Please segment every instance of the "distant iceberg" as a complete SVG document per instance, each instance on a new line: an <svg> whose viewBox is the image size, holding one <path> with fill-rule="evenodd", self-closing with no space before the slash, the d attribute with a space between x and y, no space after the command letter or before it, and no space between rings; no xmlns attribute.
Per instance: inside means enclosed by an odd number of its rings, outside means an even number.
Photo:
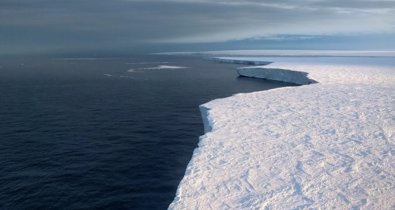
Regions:
<svg viewBox="0 0 395 210"><path fill-rule="evenodd" d="M365 66L355 65L284 63L278 62L266 66L239 68L239 73L245 76L280 80L302 84L307 84L313 80L319 83L294 87L288 87L244 94L238 94L227 98L214 100L201 106L206 133L202 136L178 188L176 196L168 209L357 209L393 209L395 205L395 130L395 67ZM305 80L301 82L302 75Z"/></svg>

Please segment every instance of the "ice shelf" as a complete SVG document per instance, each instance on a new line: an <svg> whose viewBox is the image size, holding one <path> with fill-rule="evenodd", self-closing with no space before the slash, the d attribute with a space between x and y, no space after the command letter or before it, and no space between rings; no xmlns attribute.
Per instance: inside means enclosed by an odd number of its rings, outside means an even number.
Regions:
<svg viewBox="0 0 395 210"><path fill-rule="evenodd" d="M288 87L244 94L239 94L226 98L211 101L201 106L206 133L202 136L178 188L176 196L168 209L363 209L395 209L395 127L395 68L389 67L327 64L273 63L266 66L243 68L239 69L239 73L245 76L280 80L302 84L308 84L310 80L318 83L293 87Z"/></svg>

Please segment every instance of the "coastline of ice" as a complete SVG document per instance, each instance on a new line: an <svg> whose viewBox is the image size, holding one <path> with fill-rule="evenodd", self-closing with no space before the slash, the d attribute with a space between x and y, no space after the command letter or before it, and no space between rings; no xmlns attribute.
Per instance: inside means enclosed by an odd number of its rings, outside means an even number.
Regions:
<svg viewBox="0 0 395 210"><path fill-rule="evenodd" d="M236 95L227 98L214 100L200 106L202 113L206 133L202 136L178 188L176 196L168 209L362 209L395 209L395 126L395 68L353 65L286 63L277 62L264 66L238 68L239 74L246 76L272 79L272 77L302 84L292 71L304 73L304 77L318 82L314 84Z"/></svg>

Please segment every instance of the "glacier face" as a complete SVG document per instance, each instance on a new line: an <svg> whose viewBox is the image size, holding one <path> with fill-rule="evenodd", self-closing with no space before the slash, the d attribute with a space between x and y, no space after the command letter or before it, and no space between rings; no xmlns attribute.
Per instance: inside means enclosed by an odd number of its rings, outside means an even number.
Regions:
<svg viewBox="0 0 395 210"><path fill-rule="evenodd" d="M393 209L395 205L395 143L395 71L394 67L324 64L283 63L279 62L265 66L241 68L242 73L248 76L261 78L285 76L287 82L301 83L297 77L284 74L283 70L301 72L309 75L306 78L319 82L314 84L295 87L289 87L245 94L239 94L223 99L218 99L200 106L205 118L206 134L202 136L178 188L176 196L168 209L333 209Z"/></svg>

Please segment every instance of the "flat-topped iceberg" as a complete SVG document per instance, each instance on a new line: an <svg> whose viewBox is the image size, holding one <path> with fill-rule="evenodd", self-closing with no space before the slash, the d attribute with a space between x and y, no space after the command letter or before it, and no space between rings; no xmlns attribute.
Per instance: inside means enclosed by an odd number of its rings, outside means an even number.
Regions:
<svg viewBox="0 0 395 210"><path fill-rule="evenodd" d="M201 106L205 124L206 134L202 136L178 188L176 196L168 209L362 209L395 209L395 126L395 69L390 67L380 67L351 65L284 63L279 62L260 67L252 67L238 70L246 76L267 78L267 70L271 76L284 75L282 70L308 73L308 78L319 83L294 87L289 87L245 94L238 94L227 98L214 100ZM285 81L290 82L298 77L289 76Z"/></svg>

